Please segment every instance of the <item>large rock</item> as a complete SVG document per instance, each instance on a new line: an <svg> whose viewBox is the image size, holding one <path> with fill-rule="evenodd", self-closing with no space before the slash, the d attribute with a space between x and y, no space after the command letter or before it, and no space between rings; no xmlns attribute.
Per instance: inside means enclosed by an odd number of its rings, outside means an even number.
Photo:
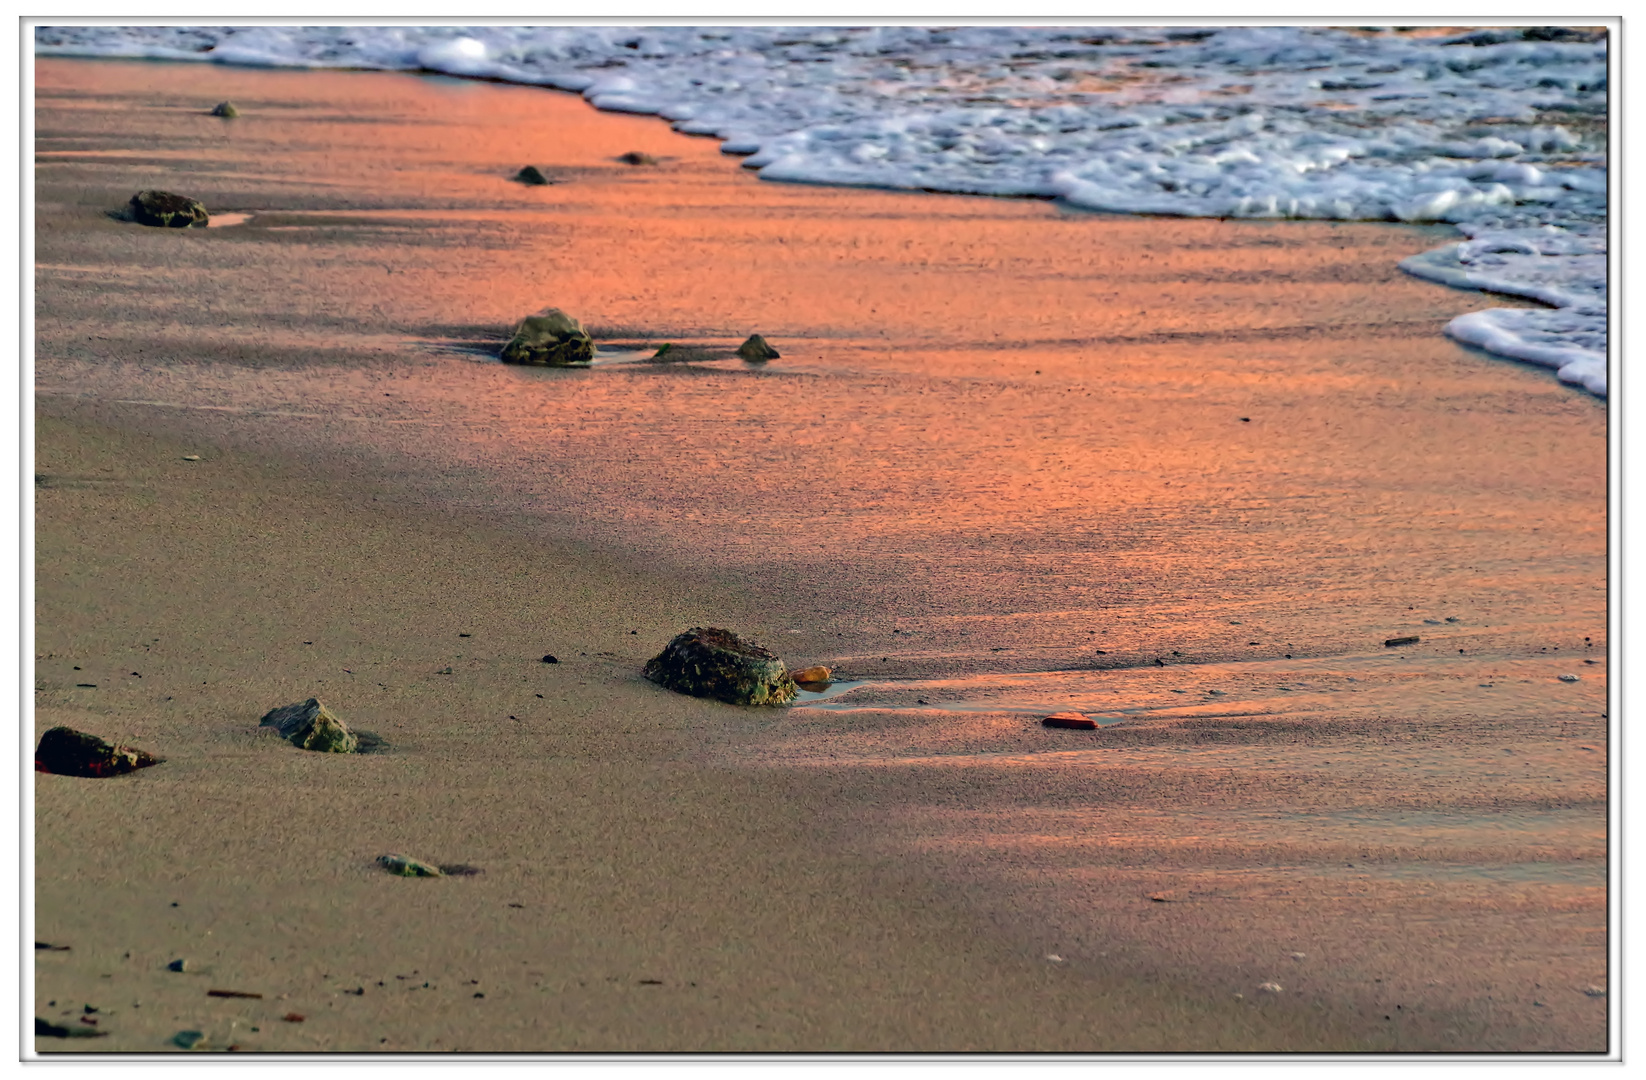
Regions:
<svg viewBox="0 0 1646 1080"><path fill-rule="evenodd" d="M359 750L359 738L314 697L304 702L273 709L262 718L260 725L275 727L283 737L300 748L317 752L334 753L353 753Z"/></svg>
<svg viewBox="0 0 1646 1080"><path fill-rule="evenodd" d="M35 753L35 770L54 774L87 777L105 777L123 774L160 763L162 759L140 750L111 744L98 737L60 725L47 731L42 737Z"/></svg>
<svg viewBox="0 0 1646 1080"><path fill-rule="evenodd" d="M769 345L761 335L753 334L737 349L737 355L747 361L754 362L763 362L780 357L780 353Z"/></svg>
<svg viewBox="0 0 1646 1080"><path fill-rule="evenodd" d="M782 660L760 645L742 640L730 631L713 628L693 628L673 638L661 653L645 665L644 676L675 692L742 705L782 705L792 701L798 691Z"/></svg>
<svg viewBox="0 0 1646 1080"><path fill-rule="evenodd" d="M210 218L203 204L185 196L154 190L145 190L137 193L130 200L129 209L132 220L140 224L157 227L186 228L197 224L206 225Z"/></svg>
<svg viewBox="0 0 1646 1080"><path fill-rule="evenodd" d="M518 327L514 337L503 349L501 358L505 363L562 366L587 364L594 358L594 345L578 320L557 309L549 309L542 314L525 318Z"/></svg>

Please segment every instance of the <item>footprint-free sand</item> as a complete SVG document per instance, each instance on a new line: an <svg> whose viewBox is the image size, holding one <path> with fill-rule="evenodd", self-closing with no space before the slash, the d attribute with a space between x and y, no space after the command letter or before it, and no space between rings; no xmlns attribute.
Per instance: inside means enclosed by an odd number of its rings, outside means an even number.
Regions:
<svg viewBox="0 0 1646 1080"><path fill-rule="evenodd" d="M654 119L597 113L573 95L448 79L116 62L36 62L35 735L62 723L163 755L165 764L119 779L33 777L35 938L35 1015L108 1035L36 1042L38 1051L167 1053L181 1030L218 1052L1607 1050L1606 416L1604 402L1444 339L1445 321L1493 301L1403 277L1397 259L1445 241L1445 231L1392 226L1161 220L1076 214L1048 203L771 184ZM670 695L639 677L642 662L690 625L727 625L860 686L789 710L742 709ZM505 368L494 357L514 321L551 304L583 318L609 361L576 372ZM385 744L372 755L307 755L256 727L266 710L313 695ZM204 200L210 229L150 230L109 216L142 187ZM660 344L723 351L757 331L784 354L771 364L645 362ZM478 876L399 880L373 865L386 852L482 868ZM1098 732L1049 731L1037 719L1055 705L1101 717ZM558 182L530 188L509 179L528 163Z"/></svg>

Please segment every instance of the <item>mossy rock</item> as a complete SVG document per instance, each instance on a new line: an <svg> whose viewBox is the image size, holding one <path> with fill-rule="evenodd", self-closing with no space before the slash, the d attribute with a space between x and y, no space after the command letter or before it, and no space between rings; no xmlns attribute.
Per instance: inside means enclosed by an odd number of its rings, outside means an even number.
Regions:
<svg viewBox="0 0 1646 1080"><path fill-rule="evenodd" d="M215 106L211 111L211 115L223 118L237 118L240 114L238 109L232 102L224 101Z"/></svg>
<svg viewBox="0 0 1646 1080"><path fill-rule="evenodd" d="M760 334L753 334L737 349L737 355L747 361L754 362L763 362L778 358L781 354L768 344Z"/></svg>
<svg viewBox="0 0 1646 1080"><path fill-rule="evenodd" d="M301 749L325 753L356 753L360 746L360 739L314 697L306 701L272 710L262 718L260 726L275 727L283 737Z"/></svg>
<svg viewBox="0 0 1646 1080"><path fill-rule="evenodd" d="M505 363L556 366L586 365L592 361L595 351L592 341L578 320L557 309L549 309L542 314L525 318L520 324L513 338L503 349L501 358Z"/></svg>
<svg viewBox="0 0 1646 1080"><path fill-rule="evenodd" d="M698 627L685 631L670 641L660 654L645 664L645 677L675 692L742 705L785 705L794 699L799 691L781 659L767 649L723 629Z"/></svg>
<svg viewBox="0 0 1646 1080"><path fill-rule="evenodd" d="M160 763L164 760L140 750L110 744L101 738L64 726L49 729L42 737L35 753L35 767L37 771L61 775L99 778L124 774Z"/></svg>
<svg viewBox="0 0 1646 1080"><path fill-rule="evenodd" d="M398 854L386 854L378 857L377 864L388 873L405 877L440 877L445 875L439 867L410 857Z"/></svg>
<svg viewBox="0 0 1646 1080"><path fill-rule="evenodd" d="M173 193L151 190L143 190L134 195L128 205L130 216L137 223L154 227L185 228L198 224L205 225L209 222L209 216L205 207L199 201Z"/></svg>

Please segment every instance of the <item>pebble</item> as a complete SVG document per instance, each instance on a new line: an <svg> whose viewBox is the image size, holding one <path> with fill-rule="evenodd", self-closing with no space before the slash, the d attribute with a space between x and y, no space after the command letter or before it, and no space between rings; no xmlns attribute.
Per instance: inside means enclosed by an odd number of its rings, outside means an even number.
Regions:
<svg viewBox="0 0 1646 1080"><path fill-rule="evenodd" d="M652 155L636 151L630 151L619 156L617 160L633 166L654 166L660 164L660 159Z"/></svg>
<svg viewBox="0 0 1646 1080"><path fill-rule="evenodd" d="M232 102L224 101L216 105L211 111L210 115L225 118L237 118L240 114L236 106Z"/></svg>
<svg viewBox="0 0 1646 1080"><path fill-rule="evenodd" d="M1420 637L1415 635L1390 638L1384 642L1385 647L1396 647L1411 644L1415 644L1420 642Z"/></svg>
<svg viewBox="0 0 1646 1080"><path fill-rule="evenodd" d="M184 455L181 460L190 461L200 461L201 457L198 455Z"/></svg>
<svg viewBox="0 0 1646 1080"><path fill-rule="evenodd" d="M400 854L388 854L377 857L377 864L389 873L405 877L434 877L443 876L439 867Z"/></svg>
<svg viewBox="0 0 1646 1080"><path fill-rule="evenodd" d="M798 683L805 683L826 682L830 680L832 672L827 666L817 665L791 673L791 678Z"/></svg>
<svg viewBox="0 0 1646 1080"><path fill-rule="evenodd" d="M185 959L180 958L172 960L167 966L168 970L174 972L189 972L194 970L194 965Z"/></svg>
<svg viewBox="0 0 1646 1080"><path fill-rule="evenodd" d="M1089 730L1095 730L1098 726L1096 722L1078 713L1070 712L1059 712L1045 717L1042 721L1043 726L1060 728Z"/></svg>
<svg viewBox="0 0 1646 1080"><path fill-rule="evenodd" d="M192 1049L204 1042L205 1036L203 1032L192 1030L186 1030L175 1033L170 1042L184 1049Z"/></svg>
<svg viewBox="0 0 1646 1080"><path fill-rule="evenodd" d="M558 658L551 654L546 654L542 657L541 662L547 664L555 664L559 663Z"/></svg>
<svg viewBox="0 0 1646 1080"><path fill-rule="evenodd" d="M1283 988L1280 984L1273 982L1264 982L1258 986L1258 990L1268 993L1277 994L1283 992Z"/></svg>
<svg viewBox="0 0 1646 1080"><path fill-rule="evenodd" d="M1598 986L1593 985L1588 985L1583 991L1587 996L1594 997L1603 997L1607 996L1607 990Z"/></svg>
<svg viewBox="0 0 1646 1080"><path fill-rule="evenodd" d="M1579 676L1572 674L1562 674L1558 677L1560 681L1570 683L1579 681Z"/></svg>

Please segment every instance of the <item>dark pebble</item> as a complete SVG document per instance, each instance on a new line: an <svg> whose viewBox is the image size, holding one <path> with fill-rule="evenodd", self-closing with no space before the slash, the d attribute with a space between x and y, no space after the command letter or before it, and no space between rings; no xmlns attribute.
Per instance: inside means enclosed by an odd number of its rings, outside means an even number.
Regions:
<svg viewBox="0 0 1646 1080"><path fill-rule="evenodd" d="M555 664L559 663L558 658L551 654L545 654L540 662L548 664Z"/></svg>
<svg viewBox="0 0 1646 1080"><path fill-rule="evenodd" d="M1420 636L1405 636L1388 639L1384 642L1385 647L1396 647L1406 645L1420 643Z"/></svg>

